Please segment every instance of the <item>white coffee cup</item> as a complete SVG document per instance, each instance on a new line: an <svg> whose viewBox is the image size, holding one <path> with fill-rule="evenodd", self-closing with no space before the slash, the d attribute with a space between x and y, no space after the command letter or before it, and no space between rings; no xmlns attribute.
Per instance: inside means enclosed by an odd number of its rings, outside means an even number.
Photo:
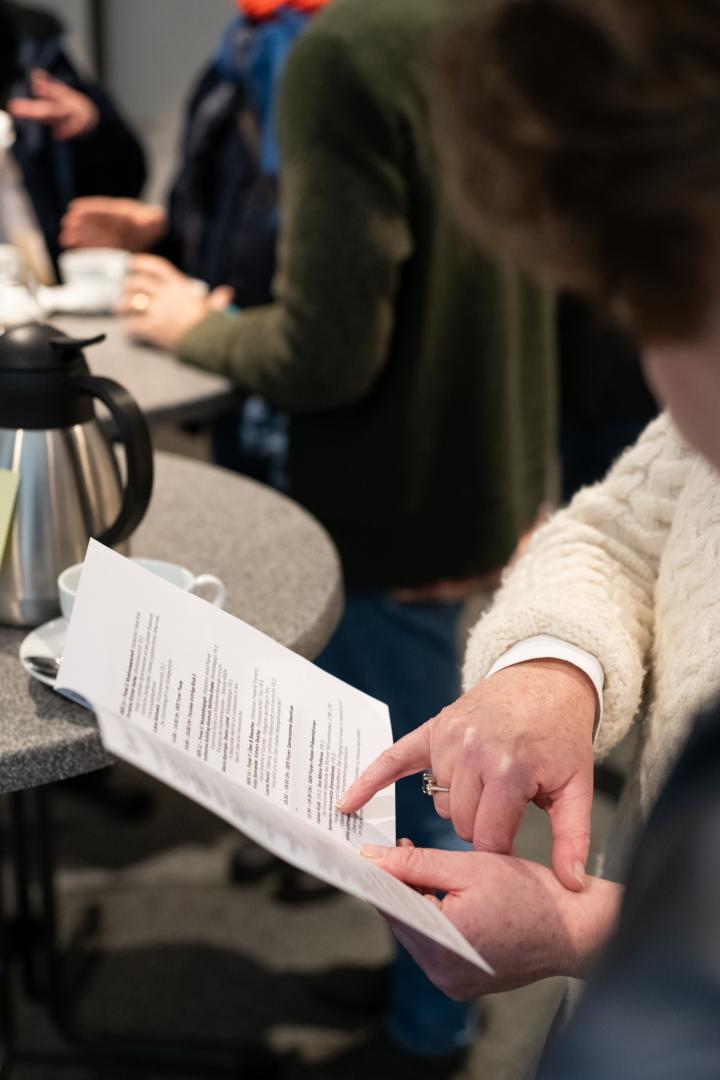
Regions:
<svg viewBox="0 0 720 1080"><path fill-rule="evenodd" d="M214 593L208 600L215 606L223 607L226 596L225 586L219 578L211 574L194 575L190 570L178 564L162 560L139 558L132 558L131 561L184 590L197 594L197 590L205 588L212 589ZM62 615L69 621L78 589L83 563L77 563L62 571L58 578L58 593Z"/></svg>
<svg viewBox="0 0 720 1080"><path fill-rule="evenodd" d="M88 301L92 300L109 308L119 301L128 264L129 253L123 249L105 248L80 248L63 251L59 256L58 262L62 279L64 283L82 291Z"/></svg>

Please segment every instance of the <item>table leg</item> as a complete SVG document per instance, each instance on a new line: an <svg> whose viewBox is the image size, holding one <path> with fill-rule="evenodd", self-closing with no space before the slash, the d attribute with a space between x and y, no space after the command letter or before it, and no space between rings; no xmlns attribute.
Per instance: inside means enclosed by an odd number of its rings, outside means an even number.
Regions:
<svg viewBox="0 0 720 1080"><path fill-rule="evenodd" d="M58 903L55 882L54 834L51 817L51 792L45 786L34 790L38 867L42 912L43 942L47 965L48 987L48 1003L57 1026L66 1038L90 1059L118 1064L129 1062L197 1076L223 1074L253 1080L272 1080L283 1075L282 1064L264 1047L244 1046L226 1049L203 1044L171 1043L145 1038L84 1032L78 1028L73 1016L72 995L66 984L62 951L58 945L57 922Z"/></svg>
<svg viewBox="0 0 720 1080"><path fill-rule="evenodd" d="M13 923L13 952L20 957L24 990L30 996L39 997L39 986L36 964L37 925L33 916L31 872L32 860L31 835L28 819L28 807L27 792L17 792L9 795L10 818L12 834L12 860L14 875L14 895L15 907Z"/></svg>

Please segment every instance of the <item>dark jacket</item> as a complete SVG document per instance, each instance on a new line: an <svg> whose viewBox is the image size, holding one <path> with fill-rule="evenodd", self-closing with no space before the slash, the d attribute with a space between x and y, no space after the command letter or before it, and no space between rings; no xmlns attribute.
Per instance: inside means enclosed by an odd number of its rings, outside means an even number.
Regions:
<svg viewBox="0 0 720 1080"><path fill-rule="evenodd" d="M709 1080L720 1076L720 708L715 708L700 718L682 756L662 794L636 850L617 932L565 1035L546 1058L537 1080Z"/></svg>
<svg viewBox="0 0 720 1080"><path fill-rule="evenodd" d="M189 275L205 280L211 288L226 283L234 287L236 303L244 307L268 302L275 261L275 245L277 229L275 180L262 177L257 155L258 127L244 87L228 83L211 64L198 80L187 104L181 151L181 165L171 191L168 204L169 230L158 250Z"/></svg>
<svg viewBox="0 0 720 1080"><path fill-rule="evenodd" d="M357 589L409 586L482 572L505 562L545 495L548 463L555 440L553 306L548 296L510 267L481 256L463 236L446 202L430 135L426 86L432 48L448 11L444 0L336 0L314 18L290 54L279 107L281 159L281 229L274 303L236 314L210 315L181 340L178 353L188 361L229 374L240 386L290 410L289 491L324 523L339 547L349 585Z"/></svg>
<svg viewBox="0 0 720 1080"><path fill-rule="evenodd" d="M17 70L9 86L11 96L29 96L29 78L32 68L42 68L56 78L87 95L98 108L100 116L97 126L86 136L60 142L54 139L49 129L33 121L16 121L17 138L13 149L51 256L57 258L60 221L70 200L85 195L138 196L146 177L144 157L140 144L119 114L108 96L98 85L83 78L62 50L62 27L53 16L6 1L0 4L0 20L10 19L18 43Z"/></svg>
<svg viewBox="0 0 720 1080"><path fill-rule="evenodd" d="M562 416L592 427L615 422L637 422L640 430L658 414L658 407L642 375L638 349L634 342L610 321L597 313L577 296L566 294L561 297L558 309L560 377L560 401Z"/></svg>

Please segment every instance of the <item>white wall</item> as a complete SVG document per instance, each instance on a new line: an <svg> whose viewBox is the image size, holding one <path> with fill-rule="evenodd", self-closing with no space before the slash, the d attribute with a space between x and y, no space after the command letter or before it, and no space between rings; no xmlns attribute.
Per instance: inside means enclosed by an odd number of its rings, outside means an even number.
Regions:
<svg viewBox="0 0 720 1080"><path fill-rule="evenodd" d="M27 6L35 6L52 12L57 15L66 27L68 48L74 58L83 68L92 70L90 33L87 18L87 0L36 0L28 0Z"/></svg>
<svg viewBox="0 0 720 1080"><path fill-rule="evenodd" d="M214 50L221 33L236 9L232 0L106 0L106 82L144 139L151 158L152 174L148 197L162 197L174 160L183 102L193 80Z"/></svg>

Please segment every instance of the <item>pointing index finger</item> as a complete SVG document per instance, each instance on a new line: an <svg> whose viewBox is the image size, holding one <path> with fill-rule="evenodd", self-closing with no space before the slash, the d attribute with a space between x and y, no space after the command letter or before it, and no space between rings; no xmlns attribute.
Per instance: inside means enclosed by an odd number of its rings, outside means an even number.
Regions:
<svg viewBox="0 0 720 1080"><path fill-rule="evenodd" d="M402 738L386 750L373 762L362 773L338 801L337 806L342 813L354 813L369 801L372 796L395 781L430 766L429 721L420 727Z"/></svg>

